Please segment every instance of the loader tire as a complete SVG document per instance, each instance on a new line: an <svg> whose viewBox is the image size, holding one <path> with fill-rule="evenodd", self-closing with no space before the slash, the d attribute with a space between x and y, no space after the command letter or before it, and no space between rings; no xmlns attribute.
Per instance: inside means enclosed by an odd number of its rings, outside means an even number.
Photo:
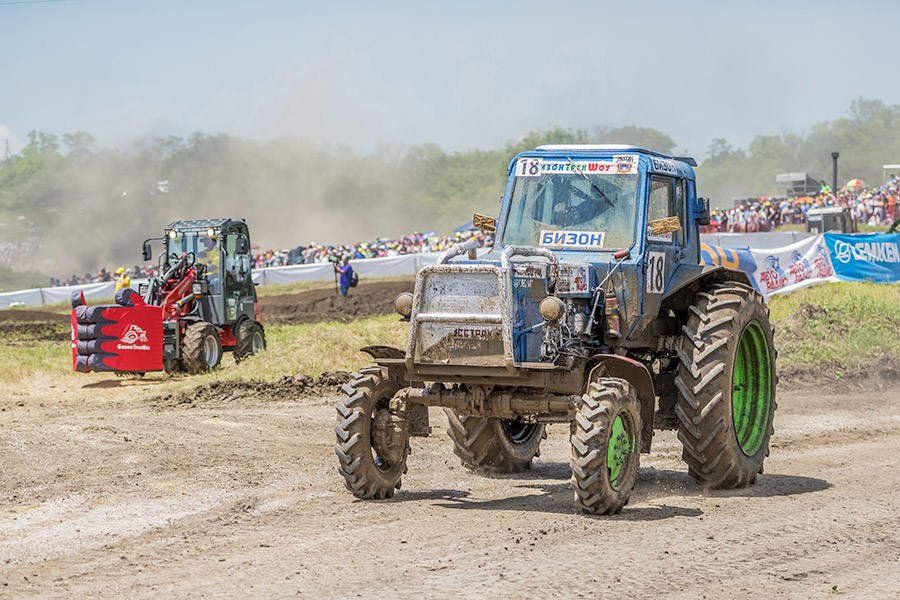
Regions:
<svg viewBox="0 0 900 600"><path fill-rule="evenodd" d="M678 436L683 446L683 458L688 465L690 475L700 484L709 488L723 489L745 487L754 483L768 453L776 403L775 394L777 379L775 369L776 352L773 343L773 331L769 321L769 311L760 294L745 285L731 282L717 285L698 293L689 309L689 321L684 327L678 356L680 361L676 382L678 393L675 411L679 421Z"/></svg>
<svg viewBox="0 0 900 600"><path fill-rule="evenodd" d="M212 324L205 322L197 322L188 326L183 339L182 358L182 364L186 372L191 375L206 373L220 364L223 352L218 332Z"/></svg>
<svg viewBox="0 0 900 600"><path fill-rule="evenodd" d="M454 452L460 459L462 465L474 471L492 474L517 473L531 468L533 458L540 455L539 447L546 434L544 424L532 424L493 417L488 418L459 415L454 410L445 408L449 423L448 433L454 444Z"/></svg>
<svg viewBox="0 0 900 600"><path fill-rule="evenodd" d="M390 459L391 452L380 452L376 449L378 440L383 438L376 429L391 425L390 401L401 387L389 375L388 370L380 367L368 367L353 375L353 379L342 387L344 395L336 404L336 443L334 449L339 461L338 472L344 479L346 487L359 499L381 499L393 497L395 489L400 489L402 476L406 470L406 460L409 453L408 434L395 437L395 458Z"/></svg>
<svg viewBox="0 0 900 600"><path fill-rule="evenodd" d="M234 350L234 358L238 362L252 355L256 355L266 349L266 339L264 330L262 326L259 322L247 319L243 321L239 324L235 333L236 343Z"/></svg>
<svg viewBox="0 0 900 600"><path fill-rule="evenodd" d="M635 389L626 380L615 378L602 378L591 383L586 394L582 396L572 425L571 446L571 461L575 504L580 511L592 514L618 514L626 504L636 481L640 457L640 439L641 435L640 408Z"/></svg>

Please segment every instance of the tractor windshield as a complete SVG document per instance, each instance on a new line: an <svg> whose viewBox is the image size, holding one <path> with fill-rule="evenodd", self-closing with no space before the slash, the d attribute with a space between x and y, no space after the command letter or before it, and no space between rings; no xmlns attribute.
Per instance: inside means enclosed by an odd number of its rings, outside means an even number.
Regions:
<svg viewBox="0 0 900 600"><path fill-rule="evenodd" d="M537 159L524 157L518 160L510 208L502 240L504 245L544 246L552 249L571 250L611 250L627 248L633 245L636 227L638 174L637 157L618 157L614 159L580 160L565 159L557 160Z"/></svg>

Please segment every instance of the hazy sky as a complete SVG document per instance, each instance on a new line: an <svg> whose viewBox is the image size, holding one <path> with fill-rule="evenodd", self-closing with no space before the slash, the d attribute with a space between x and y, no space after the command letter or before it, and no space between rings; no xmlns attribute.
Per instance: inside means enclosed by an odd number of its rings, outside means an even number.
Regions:
<svg viewBox="0 0 900 600"><path fill-rule="evenodd" d="M758 133L804 132L815 123L845 115L851 101L860 96L900 105L900 67L897 63L900 13L893 2L810 1L550 2L332 2L168 0L72 0L66 1L0 0L0 145L7 136L15 152L32 129L59 134L83 129L108 147L147 135L185 135L198 131L266 139L289 134L369 152L380 142L436 143L449 151L498 147L536 128L639 125L669 133L680 149L702 157L714 137L743 147Z"/></svg>

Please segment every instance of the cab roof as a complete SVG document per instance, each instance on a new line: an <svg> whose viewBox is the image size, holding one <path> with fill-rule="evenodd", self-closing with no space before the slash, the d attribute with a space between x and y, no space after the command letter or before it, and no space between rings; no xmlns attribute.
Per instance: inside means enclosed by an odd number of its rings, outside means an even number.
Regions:
<svg viewBox="0 0 900 600"><path fill-rule="evenodd" d="M240 218L213 218L211 219L205 219L183 220L173 222L165 227L165 231L174 230L185 230L189 231L198 230L205 230L210 227L218 231L225 230L231 224L236 222L246 225L245 220Z"/></svg>
<svg viewBox="0 0 900 600"><path fill-rule="evenodd" d="M613 152L622 153L639 153L682 162L692 167L696 167L697 163L693 157L677 157L635 146L618 144L549 144L538 146L534 152L558 152L581 153Z"/></svg>

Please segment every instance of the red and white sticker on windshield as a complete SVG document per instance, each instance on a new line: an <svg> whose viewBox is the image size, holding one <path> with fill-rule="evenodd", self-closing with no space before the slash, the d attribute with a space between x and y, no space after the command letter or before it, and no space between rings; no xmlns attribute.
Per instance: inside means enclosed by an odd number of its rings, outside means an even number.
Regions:
<svg viewBox="0 0 900 600"><path fill-rule="evenodd" d="M625 175L638 173L638 161L636 155L618 155L610 158L584 160L552 159L546 159L531 157L523 157L518 160L515 169L516 177L537 177L543 175L550 174Z"/></svg>

